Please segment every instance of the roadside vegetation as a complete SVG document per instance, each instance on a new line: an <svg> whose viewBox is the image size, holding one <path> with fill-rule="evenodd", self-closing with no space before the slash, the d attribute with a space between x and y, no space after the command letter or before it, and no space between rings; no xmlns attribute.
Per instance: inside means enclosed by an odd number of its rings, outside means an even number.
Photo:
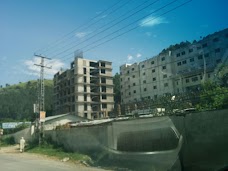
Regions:
<svg viewBox="0 0 228 171"><path fill-rule="evenodd" d="M187 93L181 93L174 95L169 94L159 97L156 99L147 99L145 98L140 101L134 102L131 103L126 105L122 105L122 111L123 115L127 111L129 113L136 110L146 111L149 109L165 109L164 114L167 115L172 115L177 113L178 112L183 112L186 110L193 110L190 112L197 112L210 110L214 110L227 109L228 107L228 79L222 83L218 83L207 81L206 82L201 84L201 86L196 89L191 90Z"/></svg>
<svg viewBox="0 0 228 171"><path fill-rule="evenodd" d="M88 155L82 154L75 152L70 152L66 150L60 145L58 145L51 141L47 139L45 139L41 145L39 145L37 140L32 141L34 142L29 142L28 146L26 147L25 151L29 153L33 153L43 155L66 162L68 161L76 163L81 163L87 165L88 165L92 164L92 160Z"/></svg>
<svg viewBox="0 0 228 171"><path fill-rule="evenodd" d="M43 142L40 146L38 143L38 139L35 139L29 142L25 142L28 144L25 147L25 152L37 154L47 156L51 158L56 159L61 161L66 162L80 163L84 165L93 165L92 159L87 155L76 152L71 152L66 150L60 145L58 145L50 140L46 139L45 138ZM15 140L13 136L5 136L1 138L0 143L0 148L2 147L6 147L15 145L16 144Z"/></svg>
<svg viewBox="0 0 228 171"><path fill-rule="evenodd" d="M7 136L9 137L5 137L1 138L0 144L1 142L0 146L2 147L14 145L16 144L15 141L14 137L12 136Z"/></svg>
<svg viewBox="0 0 228 171"><path fill-rule="evenodd" d="M77 153L69 152L64 151L62 148L57 148L52 145L48 144L50 145L44 145L38 146L28 150L27 152L32 153L34 153L44 155L51 157L57 158L57 159L65 161L63 159L71 161L77 161L84 162L88 163L91 162L91 158L89 156Z"/></svg>
<svg viewBox="0 0 228 171"><path fill-rule="evenodd" d="M33 111L33 105L37 100L37 81L28 81L28 82L11 85L7 84L5 87L1 86L0 87L0 118L1 122L4 121L9 121L7 122L14 121L23 121L21 120L30 121L34 121L36 117ZM53 115L52 108L53 86L53 81L51 80L46 80L44 81L45 87L45 108L47 113L47 117Z"/></svg>
<svg viewBox="0 0 228 171"><path fill-rule="evenodd" d="M196 105L197 109L201 111L204 110L208 110L221 109L228 108L228 87L223 86L219 85L215 84L217 83L206 82L206 83L202 85L202 90L200 94L200 100L199 104Z"/></svg>

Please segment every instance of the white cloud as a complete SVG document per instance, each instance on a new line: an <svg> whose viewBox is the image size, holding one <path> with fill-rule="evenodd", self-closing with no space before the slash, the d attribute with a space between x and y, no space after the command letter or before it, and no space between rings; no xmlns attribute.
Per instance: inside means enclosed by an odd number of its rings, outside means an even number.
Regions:
<svg viewBox="0 0 228 171"><path fill-rule="evenodd" d="M26 67L27 71L26 74L31 75L35 75L39 76L40 68L40 67L33 65L36 64L40 64L40 58L33 58L32 60L28 60L24 61L24 63Z"/></svg>
<svg viewBox="0 0 228 171"><path fill-rule="evenodd" d="M158 36L155 34L150 33L152 32L147 32L144 34L148 37L151 37L156 38Z"/></svg>
<svg viewBox="0 0 228 171"><path fill-rule="evenodd" d="M52 75L56 74L59 70L60 71L61 68L64 68L65 65L61 60L57 59L53 59L55 60L50 60L50 64L48 65L51 65L51 69L52 68L49 73Z"/></svg>
<svg viewBox="0 0 228 171"><path fill-rule="evenodd" d="M136 61L136 58L139 58L143 55L140 53L138 53L134 55L128 54L127 57L127 61L133 61L135 59Z"/></svg>
<svg viewBox="0 0 228 171"><path fill-rule="evenodd" d="M47 67L51 67L51 69L45 69L45 75L49 77L50 78L52 78L54 74L56 74L60 69L64 67L64 63L58 59L54 59L50 60L45 60L44 65L49 66ZM39 76L40 74L40 67L33 64L37 64L39 65L41 61L40 62L40 58L33 58L32 60L28 60L24 61L24 65L26 66L27 70L26 74L30 75L34 75Z"/></svg>
<svg viewBox="0 0 228 171"><path fill-rule="evenodd" d="M76 31L75 36L80 39L84 37L90 33L91 32L77 32Z"/></svg>
<svg viewBox="0 0 228 171"><path fill-rule="evenodd" d="M137 53L136 56L138 58L140 58L142 55L143 54Z"/></svg>
<svg viewBox="0 0 228 171"><path fill-rule="evenodd" d="M142 20L141 21L139 25L142 27L153 27L153 26L165 23L168 23L165 18L161 17L157 17L151 16L149 17L148 17Z"/></svg>
<svg viewBox="0 0 228 171"><path fill-rule="evenodd" d="M133 58L133 56L132 55L128 55L127 57L128 61L132 60Z"/></svg>

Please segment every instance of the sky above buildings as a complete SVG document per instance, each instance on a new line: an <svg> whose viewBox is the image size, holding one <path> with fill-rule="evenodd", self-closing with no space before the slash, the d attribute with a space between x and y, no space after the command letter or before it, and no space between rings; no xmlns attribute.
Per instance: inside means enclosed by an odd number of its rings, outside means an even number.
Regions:
<svg viewBox="0 0 228 171"><path fill-rule="evenodd" d="M224 29L228 27L228 14L227 10L228 0L193 0L186 4L187 0L0 0L0 85L13 84L39 78L39 67L35 67L34 63L40 64L40 59L34 57L34 53L43 55L53 59L50 61L45 61L45 65L52 66L52 70L46 70L46 78L51 79L60 68L67 69L74 57L74 52L82 49L84 58L94 60L105 60L113 62L113 74L119 71L119 66L125 63L130 63L139 62L157 55L160 51L172 44L180 43L182 41L189 41L198 40L202 37Z"/></svg>

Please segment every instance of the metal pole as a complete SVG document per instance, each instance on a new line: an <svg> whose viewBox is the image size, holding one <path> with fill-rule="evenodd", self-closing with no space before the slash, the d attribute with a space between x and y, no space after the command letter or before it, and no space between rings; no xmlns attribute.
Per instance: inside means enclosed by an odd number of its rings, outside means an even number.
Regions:
<svg viewBox="0 0 228 171"><path fill-rule="evenodd" d="M41 57L41 63L40 78L40 110L43 111L45 110L44 101L44 59L45 58Z"/></svg>
<svg viewBox="0 0 228 171"><path fill-rule="evenodd" d="M48 58L40 55L33 54L36 56L41 58L41 63L39 64L33 64L40 67L41 67L40 72L40 97L38 94L39 106L39 114L41 114L41 112L45 112L45 94L44 77L44 68L52 69L50 68L52 67L48 67L44 65L44 58L49 60L52 58ZM39 120L39 144L43 143L42 142L43 137L44 139L44 121Z"/></svg>

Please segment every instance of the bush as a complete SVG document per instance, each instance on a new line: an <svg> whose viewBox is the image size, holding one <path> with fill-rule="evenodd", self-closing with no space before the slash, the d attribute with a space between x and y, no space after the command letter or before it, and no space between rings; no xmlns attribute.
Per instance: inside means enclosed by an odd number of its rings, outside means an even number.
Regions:
<svg viewBox="0 0 228 171"><path fill-rule="evenodd" d="M15 140L13 136L8 136L10 137L6 137L2 139L2 143L6 145L14 145L15 144Z"/></svg>

